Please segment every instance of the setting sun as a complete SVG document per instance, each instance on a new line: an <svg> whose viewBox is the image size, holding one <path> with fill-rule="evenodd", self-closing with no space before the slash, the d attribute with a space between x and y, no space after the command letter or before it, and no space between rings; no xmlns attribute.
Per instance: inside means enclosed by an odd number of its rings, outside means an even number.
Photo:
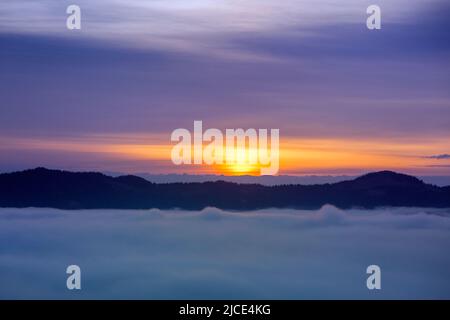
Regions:
<svg viewBox="0 0 450 320"><path fill-rule="evenodd" d="M223 164L216 166L217 172L222 174L229 175L259 175L261 166L260 164L255 162L254 159L257 159L258 155L258 150L253 148L250 149L246 148L238 148L225 148L225 154L229 155L230 159L233 159L233 161L229 161Z"/></svg>
<svg viewBox="0 0 450 320"><path fill-rule="evenodd" d="M259 172L259 166L253 159L258 159L258 154L257 150L253 149L236 148L234 151L235 153L235 159L234 163L227 164L227 167L235 174L250 174ZM229 151L227 147L227 154Z"/></svg>

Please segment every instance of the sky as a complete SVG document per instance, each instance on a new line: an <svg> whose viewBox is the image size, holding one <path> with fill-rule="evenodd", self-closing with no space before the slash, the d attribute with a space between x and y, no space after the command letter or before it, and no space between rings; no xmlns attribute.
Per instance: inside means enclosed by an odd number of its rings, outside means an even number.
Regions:
<svg viewBox="0 0 450 320"><path fill-rule="evenodd" d="M9 245L0 246L0 298L5 299L289 299L450 299L450 257L447 252L450 242L450 222L448 209L387 208L368 211L355 209L343 211L331 206L325 206L319 210L308 211L271 209L253 212L228 212L212 208L191 212L171 210L162 212L158 210L129 211L123 210L81 210L74 212L43 208L14 209L0 208L0 241ZM75 264L81 268L81 290L71 291L66 289L66 267ZM366 286L368 265L378 265L381 270L381 290L368 290Z"/></svg>
<svg viewBox="0 0 450 320"><path fill-rule="evenodd" d="M42 166L72 170L166 173L224 173L207 166L174 166L170 159L170 133L177 128L193 129L193 120L202 120L205 128L280 128L280 174L359 174L371 171L389 169L417 175L450 175L450 43L448 37L450 6L446 1L410 1L252 0L242 1L200 0L196 1L166 0L97 0L57 1L4 0L0 4L0 172ZM80 5L82 14L82 30L67 30L66 25L66 7L71 4ZM381 7L382 30L367 30L366 25L366 7L375 3Z"/></svg>

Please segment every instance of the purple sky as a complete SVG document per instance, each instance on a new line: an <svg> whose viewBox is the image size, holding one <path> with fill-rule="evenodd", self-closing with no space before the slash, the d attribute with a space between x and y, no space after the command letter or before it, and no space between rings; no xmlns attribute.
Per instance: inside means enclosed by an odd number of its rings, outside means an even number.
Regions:
<svg viewBox="0 0 450 320"><path fill-rule="evenodd" d="M232 1L77 1L82 10L82 31L69 31L65 27L67 1L46 1L6 0L0 4L0 171L5 171L43 165L63 168L138 171L173 172L171 166L161 160L112 156L110 151L99 152L50 147L46 144L77 142L88 145L98 143L98 136L125 144L153 145L168 144L171 131L182 127L191 128L194 120L202 120L207 127L228 128L280 128L283 139L308 140L366 141L377 146L397 145L397 147L379 147L386 156L424 159L431 156L450 153L450 42L448 38L450 6L441 1L377 1L382 9L382 31L368 31L365 25L367 1ZM450 174L450 160L434 157L421 164L406 161L394 168L424 174ZM329 168L328 173L352 173L367 169L354 165L355 169Z"/></svg>

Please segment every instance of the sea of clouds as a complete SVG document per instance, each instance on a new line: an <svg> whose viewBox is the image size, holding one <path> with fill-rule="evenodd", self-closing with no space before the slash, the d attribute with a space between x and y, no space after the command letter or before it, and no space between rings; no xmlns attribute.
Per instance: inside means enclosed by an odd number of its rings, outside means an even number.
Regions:
<svg viewBox="0 0 450 320"><path fill-rule="evenodd" d="M0 299L28 298L56 298L60 299L83 298L206 299L246 299L361 298L365 299L392 298L450 298L450 209L389 208L370 210L340 210L331 206L325 206L319 210L311 211L270 209L250 212L226 212L211 207L201 211L119 210L90 210L66 211L39 208L19 209L0 209ZM82 290L69 291L66 287L66 267L72 264L80 265L82 274ZM380 265L382 290L369 291L366 286L366 267L372 264Z"/></svg>

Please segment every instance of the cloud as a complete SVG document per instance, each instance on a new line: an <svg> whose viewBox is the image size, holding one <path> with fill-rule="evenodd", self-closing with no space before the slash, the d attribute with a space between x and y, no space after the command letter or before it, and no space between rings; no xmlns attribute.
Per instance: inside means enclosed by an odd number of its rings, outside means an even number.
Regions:
<svg viewBox="0 0 450 320"><path fill-rule="evenodd" d="M438 154L440 155L435 155L427 156L424 158L435 159L441 160L444 159L450 159L450 154Z"/></svg>
<svg viewBox="0 0 450 320"><path fill-rule="evenodd" d="M212 208L197 212L148 210L144 211L104 210L63 211L52 209L0 209L0 290L0 298L110 298L185 299L336 298L450 298L450 258L447 253L450 242L450 210L406 208L343 211L329 205L316 211L288 210L264 210L252 212L228 212ZM82 270L82 291L70 293L65 287L65 268L70 264L78 264ZM365 288L366 266L377 263L382 269L382 291L370 292Z"/></svg>
<svg viewBox="0 0 450 320"><path fill-rule="evenodd" d="M75 133L123 133L156 131L167 135L175 128L188 126L199 117L214 127L231 126L278 128L283 123L282 135L331 137L407 137L416 141L418 136L447 136L449 131L448 60L445 53L449 51L448 42L438 40L446 37L448 8L432 13L443 2L434 0L425 5L420 1L382 1L384 30L380 33L369 33L365 28L365 9L360 0L330 1L275 1L271 0L225 1L202 0L196 1L116 1L84 0L77 2L83 9L83 29L77 34L65 29L65 6L72 3L61 1L43 1L7 0L0 3L0 40L4 49L0 53L0 92L3 103L10 106L3 111L0 121L1 133L18 131L17 124L21 124L20 133L42 133L57 136Z"/></svg>
<svg viewBox="0 0 450 320"><path fill-rule="evenodd" d="M311 28L350 23L360 23L364 27L366 15L365 10L370 3L362 4L360 0L325 1L297 0L276 1L270 0L249 0L245 1L207 0L186 1L182 0L155 0L151 1L127 0L104 1L100 0L78 0L77 4L82 8L82 31L76 35L83 38L105 39L133 46L151 48L162 48L176 51L191 52L199 54L251 58L250 54L227 45L227 39L231 36L239 34L263 34L287 32L294 30L305 30L299 33L307 37ZM0 6L0 29L5 32L16 33L68 36L65 26L65 10L69 2L47 0L36 2L24 0L5 0ZM383 22L389 23L396 22L401 24L412 19L425 8L421 0L402 0L394 1L381 0L377 2L387 14L383 16ZM439 6L443 2L434 0L427 3L427 8Z"/></svg>

